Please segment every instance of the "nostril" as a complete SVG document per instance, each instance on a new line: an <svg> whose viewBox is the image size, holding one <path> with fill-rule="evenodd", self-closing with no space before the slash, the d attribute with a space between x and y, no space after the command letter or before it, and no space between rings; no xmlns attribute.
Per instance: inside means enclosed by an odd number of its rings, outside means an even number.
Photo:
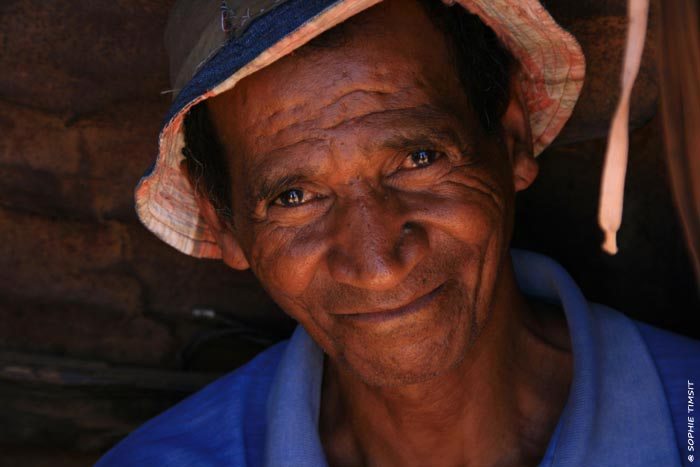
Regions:
<svg viewBox="0 0 700 467"><path fill-rule="evenodd" d="M406 277L421 260L428 249L428 241L427 234L420 223L408 222L394 223L390 218L384 222L374 221L369 226L367 222L358 230L343 229L335 243L328 251L327 258L330 274L336 281L357 287L375 290L388 290L403 282Z"/></svg>

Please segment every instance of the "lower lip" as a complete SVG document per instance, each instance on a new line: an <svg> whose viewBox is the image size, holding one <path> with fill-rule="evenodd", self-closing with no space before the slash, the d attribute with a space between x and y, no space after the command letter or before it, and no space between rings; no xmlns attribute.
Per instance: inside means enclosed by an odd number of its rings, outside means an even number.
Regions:
<svg viewBox="0 0 700 467"><path fill-rule="evenodd" d="M375 323L387 321L406 316L421 311L431 304L445 288L444 283L429 293L402 307L392 310L376 312L337 315L354 321L365 322L371 322Z"/></svg>

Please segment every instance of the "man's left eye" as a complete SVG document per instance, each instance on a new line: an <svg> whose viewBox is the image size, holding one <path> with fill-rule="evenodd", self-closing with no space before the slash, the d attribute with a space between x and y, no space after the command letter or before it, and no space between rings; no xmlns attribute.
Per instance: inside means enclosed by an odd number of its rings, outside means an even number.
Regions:
<svg viewBox="0 0 700 467"><path fill-rule="evenodd" d="M307 201L304 191L297 188L293 188L282 193L273 201L273 204L288 208L295 207L299 206L306 203Z"/></svg>
<svg viewBox="0 0 700 467"><path fill-rule="evenodd" d="M414 169L419 168L423 168L429 166L442 156L442 153L432 150L419 150L410 153L407 157L403 165L404 168Z"/></svg>

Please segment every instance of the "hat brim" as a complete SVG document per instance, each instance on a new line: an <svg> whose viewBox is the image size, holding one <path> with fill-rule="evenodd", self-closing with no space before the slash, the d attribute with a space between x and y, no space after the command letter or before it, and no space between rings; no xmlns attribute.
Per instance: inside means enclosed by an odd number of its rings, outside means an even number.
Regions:
<svg viewBox="0 0 700 467"><path fill-rule="evenodd" d="M273 63L329 29L382 0L289 0L252 23L241 36L230 40L202 65L176 98L169 112L159 138L159 152L155 164L139 183L135 193L137 214L144 225L165 242L182 252L199 258L221 258L221 252L212 234L200 215L193 190L180 168L185 143L183 129L184 116L192 106L231 89L243 78ZM585 71L585 61L580 46L572 36L558 25L537 0L457 0L460 5L479 17L491 28L520 64L520 77L531 126L534 152L537 156L557 135L571 114L582 88Z"/></svg>

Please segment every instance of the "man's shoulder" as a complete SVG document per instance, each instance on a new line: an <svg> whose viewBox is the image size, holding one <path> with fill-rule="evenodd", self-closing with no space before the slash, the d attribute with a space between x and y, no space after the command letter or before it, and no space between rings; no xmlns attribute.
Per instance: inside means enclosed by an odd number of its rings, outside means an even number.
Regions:
<svg viewBox="0 0 700 467"><path fill-rule="evenodd" d="M645 430L648 443L663 443L663 439L675 445L678 451L665 451L661 446L657 450L658 456L684 454L687 426L687 417L692 407L695 385L700 379L700 341L634 320L613 309L597 304L591 304L593 332L595 347L591 349L596 355L595 360L600 370L599 385L608 396L599 399L608 406L602 412L616 411L615 420L616 426L632 425L639 420L644 420L647 426L635 428L640 433ZM671 465L664 461L663 465Z"/></svg>
<svg viewBox="0 0 700 467"><path fill-rule="evenodd" d="M600 326L609 326L614 322L626 322L625 326L632 328L638 333L649 352L658 366L667 366L692 368L700 372L700 341L692 338L657 327L631 318L618 311L603 305L592 303L592 309Z"/></svg>
<svg viewBox="0 0 700 467"><path fill-rule="evenodd" d="M653 347L653 351L661 358L684 359L688 359L696 361L700 358L700 340L698 340L641 322L634 321L646 342Z"/></svg>
<svg viewBox="0 0 700 467"><path fill-rule="evenodd" d="M695 414L695 395L698 391L698 384L700 384L700 341L642 323L636 323L653 359L666 396L670 413L676 436L682 456L685 457L687 445L688 423Z"/></svg>
<svg viewBox="0 0 700 467"><path fill-rule="evenodd" d="M598 316L598 318L605 322L623 320L628 321L639 333L647 347L653 356L655 361L676 362L679 364L700 364L700 340L695 339L630 318L618 311L603 305L593 303L592 308Z"/></svg>
<svg viewBox="0 0 700 467"><path fill-rule="evenodd" d="M681 384L686 384L688 380L700 381L700 341L640 322L635 322L640 333L645 342L661 376L665 383L670 384L674 383Z"/></svg>
<svg viewBox="0 0 700 467"><path fill-rule="evenodd" d="M243 465L261 463L255 457L259 455L265 434L265 412L268 393L278 364L286 346L284 341L266 350L242 367L222 377L141 426L114 447L96 463L98 467L140 465L178 466L195 465Z"/></svg>

